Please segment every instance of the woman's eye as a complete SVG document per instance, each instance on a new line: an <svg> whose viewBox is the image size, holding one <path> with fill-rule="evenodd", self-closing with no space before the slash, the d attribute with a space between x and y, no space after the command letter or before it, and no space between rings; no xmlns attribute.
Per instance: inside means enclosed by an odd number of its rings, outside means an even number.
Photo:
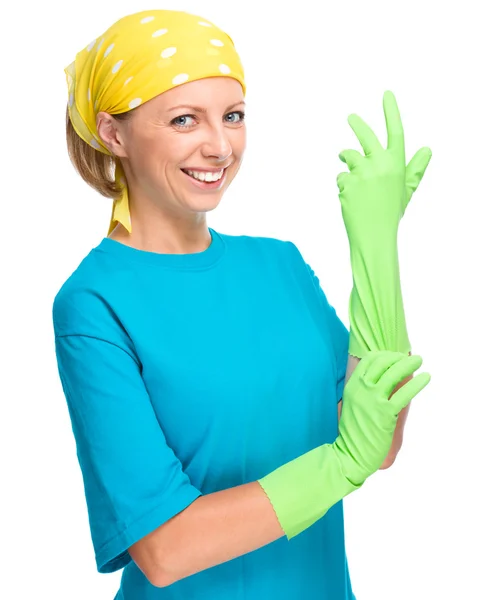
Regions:
<svg viewBox="0 0 496 600"><path fill-rule="evenodd" d="M237 115L239 118L236 120L230 120L230 122L234 123L238 123L243 121L245 117L245 113L241 111L236 111L231 113L230 113L226 116L228 117L232 117L230 116Z"/></svg>
<svg viewBox="0 0 496 600"><path fill-rule="evenodd" d="M192 127L195 124L188 122L188 119L194 120L195 119L194 115L182 115L173 119L172 122L175 125L181 128L187 129ZM242 111L236 111L227 114L225 118L230 123L237 124L243 122L245 118L245 113ZM232 117L236 117L233 120Z"/></svg>
<svg viewBox="0 0 496 600"><path fill-rule="evenodd" d="M188 124L184 122L184 120L193 118L192 115L185 115L177 117L173 120L174 124L178 125L181 127L189 126Z"/></svg>

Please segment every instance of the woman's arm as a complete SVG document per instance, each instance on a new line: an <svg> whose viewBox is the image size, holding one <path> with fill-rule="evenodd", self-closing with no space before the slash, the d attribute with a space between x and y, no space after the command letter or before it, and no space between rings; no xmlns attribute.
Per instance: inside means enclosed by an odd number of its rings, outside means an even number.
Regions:
<svg viewBox="0 0 496 600"><path fill-rule="evenodd" d="M211 567L225 562L255 550L285 536L275 512L261 485L257 481L201 496L181 512L129 548L129 553L138 566L155 587L166 587L179 580Z"/></svg>
<svg viewBox="0 0 496 600"><path fill-rule="evenodd" d="M248 553L272 542L284 535L291 539L322 517L332 505L360 487L368 475L376 470L391 443L391 430L381 424L376 434L387 432L383 445L373 431L371 436L367 436L368 426L358 435L357 448L361 436L364 444L362 451L342 462L338 456L346 457L350 444L344 441L339 448L332 444L324 444L289 462L257 481L199 497L186 508L129 548L129 553L146 576L156 587L165 587L196 573ZM358 399L361 384L362 408L353 416L353 401L349 406L350 396L346 395L345 412L351 411L351 421L357 427L362 418L373 424L373 415L379 411L395 382L401 384L416 365L412 360L410 366L405 364L400 371L396 370L396 377L382 394L370 393L370 386L359 377L354 388ZM346 471L345 464L360 465L359 457L364 454L368 456L375 454L378 461L372 470L368 467L359 467L356 472ZM401 401L391 400L397 408L390 410L390 419L396 421L395 411L407 405L415 393L410 385L411 395L407 393ZM347 428L350 436L352 427L343 415L340 438ZM370 357L366 356L361 366L366 368ZM367 417L360 417L361 411L371 411ZM383 365L384 371L390 367Z"/></svg>
<svg viewBox="0 0 496 600"><path fill-rule="evenodd" d="M388 469L394 462L401 448L403 440L404 429L410 406L410 404L399 413L393 440L390 450L380 470ZM348 355L348 360L345 381L345 385L360 360L360 359L352 355ZM414 377L411 375L398 384L394 389L393 394ZM341 416L342 404L342 399L338 404L338 420Z"/></svg>

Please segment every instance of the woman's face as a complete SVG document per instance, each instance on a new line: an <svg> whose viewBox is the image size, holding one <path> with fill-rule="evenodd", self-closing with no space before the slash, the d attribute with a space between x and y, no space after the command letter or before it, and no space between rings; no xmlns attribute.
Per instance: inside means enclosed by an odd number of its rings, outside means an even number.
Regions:
<svg viewBox="0 0 496 600"><path fill-rule="evenodd" d="M246 131L244 121L244 99L241 85L235 79L227 77L214 77L186 83L167 91L135 109L131 118L127 121L112 120L116 131L108 137L109 129L99 117L107 113L98 114L99 133L111 151L121 158L130 192L131 200L135 207L142 203L142 199L178 216L188 213L205 212L214 209L239 170L246 144ZM192 178L184 170L211 173L203 184ZM216 179L222 171L221 181L208 183L209 179Z"/></svg>

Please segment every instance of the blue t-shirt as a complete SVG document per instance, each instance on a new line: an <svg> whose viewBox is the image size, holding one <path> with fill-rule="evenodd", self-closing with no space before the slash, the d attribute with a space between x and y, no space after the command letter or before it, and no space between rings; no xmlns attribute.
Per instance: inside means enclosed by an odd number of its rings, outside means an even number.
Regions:
<svg viewBox="0 0 496 600"><path fill-rule="evenodd" d="M338 432L337 404L343 391L348 352L349 333L320 287L319 280L292 242L270 238L221 234L210 228L212 242L204 252L188 254L163 254L141 251L106 237L94 247L60 289L54 301L53 312L57 364L71 419L83 481L97 568L101 574L123 569L118 600L273 600L278 597L287 600L354 600L346 560L342 501L334 505L322 519L288 542L285 536L257 550L160 588L153 586L130 557L127 548L189 506L199 496L254 481L313 448L334 441Z"/></svg>

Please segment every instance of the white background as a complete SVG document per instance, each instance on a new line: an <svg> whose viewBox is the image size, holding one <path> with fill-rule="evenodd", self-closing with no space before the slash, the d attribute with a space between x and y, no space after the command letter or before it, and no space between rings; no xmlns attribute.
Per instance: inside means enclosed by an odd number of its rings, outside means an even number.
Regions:
<svg viewBox="0 0 496 600"><path fill-rule="evenodd" d="M400 226L400 262L407 321L414 353L421 354L433 380L412 404L403 448L393 468L372 476L361 490L345 499L347 551L356 600L418 600L496 598L494 574L495 538L494 448L495 236L494 144L495 140L494 35L489 2L324 2L320 1L251 3L220 0L153 3L87 0L83 3L15 3L1 15L2 210L1 258L2 404L2 571L0 596L9 600L35 598L113 600L122 572L104 576L96 572L82 483L68 414L56 367L51 318L52 298L83 257L106 235L111 204L81 181L69 162L65 145L66 82L63 70L86 45L124 15L146 9L167 8L186 10L212 20L232 36L246 70L248 146L242 168L217 209L207 216L209 225L223 233L270 236L294 241L315 270L331 303L348 326L347 304L351 286L348 246L337 194L336 175L347 168L337 157L344 148L361 148L346 120L350 113L358 113L387 142L381 95L390 88L396 95L405 128L407 160L424 144L434 151L429 168Z"/></svg>

